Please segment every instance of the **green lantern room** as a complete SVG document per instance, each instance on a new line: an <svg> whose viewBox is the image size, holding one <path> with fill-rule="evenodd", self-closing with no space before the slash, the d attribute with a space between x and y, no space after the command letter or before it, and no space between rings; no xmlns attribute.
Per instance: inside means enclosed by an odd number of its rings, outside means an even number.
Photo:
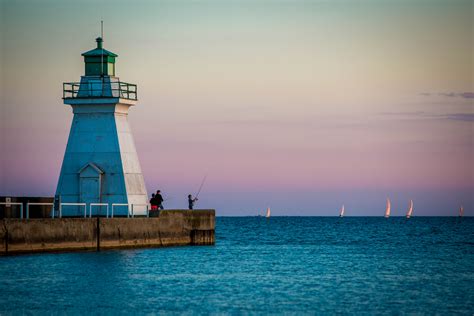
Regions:
<svg viewBox="0 0 474 316"><path fill-rule="evenodd" d="M97 44L97 48L83 53L85 64L85 76L115 76L115 57L119 56L103 48L103 40L100 36L96 40Z"/></svg>

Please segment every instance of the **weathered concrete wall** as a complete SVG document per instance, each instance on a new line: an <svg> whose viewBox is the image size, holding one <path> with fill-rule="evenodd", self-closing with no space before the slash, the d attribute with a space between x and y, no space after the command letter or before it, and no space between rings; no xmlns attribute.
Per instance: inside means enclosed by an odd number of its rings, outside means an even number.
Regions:
<svg viewBox="0 0 474 316"><path fill-rule="evenodd" d="M3 243L8 253L34 252L51 250L52 251L77 250L83 250L94 249L96 246L96 219L81 219L71 218L69 219L64 218L60 219L32 219L28 220L8 219L3 220L4 231L3 236Z"/></svg>
<svg viewBox="0 0 474 316"><path fill-rule="evenodd" d="M177 210L162 211L158 217L150 218L83 218L39 219L22 220L16 219L3 219L0 223L0 255L22 253L57 251L94 250L116 248L149 247L156 247L182 245L211 245L215 243L215 210L197 210L193 211Z"/></svg>
<svg viewBox="0 0 474 316"><path fill-rule="evenodd" d="M214 234L215 230L215 212L212 210L177 211L173 210L168 210L166 211L161 211L159 218L160 218L160 223L161 239L164 245L172 245L177 240L185 241L187 243L195 245L203 245L214 244L215 240ZM186 233L185 235L177 233L181 224ZM208 216L210 211L213 216Z"/></svg>

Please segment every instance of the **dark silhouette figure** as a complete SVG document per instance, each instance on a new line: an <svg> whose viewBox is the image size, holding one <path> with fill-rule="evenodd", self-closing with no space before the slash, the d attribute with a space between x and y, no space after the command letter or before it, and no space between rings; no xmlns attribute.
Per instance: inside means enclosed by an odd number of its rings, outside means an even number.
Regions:
<svg viewBox="0 0 474 316"><path fill-rule="evenodd" d="M164 209L163 204L162 204L164 200L161 194L159 193L162 191L158 190L157 191L155 196L157 205L159 209Z"/></svg>
<svg viewBox="0 0 474 316"><path fill-rule="evenodd" d="M191 194L189 194L188 197L188 205L190 210L193 210L194 203L199 199L197 197L193 199Z"/></svg>
<svg viewBox="0 0 474 316"><path fill-rule="evenodd" d="M151 200L150 198L151 210L157 210L158 208L157 200L155 195L153 192L152 196Z"/></svg>

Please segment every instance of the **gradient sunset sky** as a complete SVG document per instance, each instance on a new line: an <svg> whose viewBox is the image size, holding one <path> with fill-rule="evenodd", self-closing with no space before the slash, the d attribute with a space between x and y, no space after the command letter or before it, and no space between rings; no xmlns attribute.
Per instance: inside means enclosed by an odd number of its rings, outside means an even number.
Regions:
<svg viewBox="0 0 474 316"><path fill-rule="evenodd" d="M410 198L415 202L415 215L456 215L460 205L464 205L466 215L474 215L474 169L473 144L474 126L473 1L445 0L349 1L23 1L0 0L0 98L0 196L54 196L72 118L71 107L62 103L62 82L79 81L84 69L81 53L95 47L95 39L100 33L100 19L105 21L104 47L119 55L116 66L120 80L138 84L138 105L130 110L129 118L149 195L158 188L164 192L167 208L186 207L186 196L196 192L203 177L208 174L197 208L216 208L219 215L254 215L271 206L273 215L335 215L344 203L347 215L383 215L386 196L392 199L392 215L404 215Z"/></svg>

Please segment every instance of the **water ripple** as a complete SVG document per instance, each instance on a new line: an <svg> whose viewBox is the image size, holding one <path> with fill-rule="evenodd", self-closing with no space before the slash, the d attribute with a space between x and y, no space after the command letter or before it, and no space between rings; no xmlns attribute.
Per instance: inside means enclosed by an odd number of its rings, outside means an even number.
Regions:
<svg viewBox="0 0 474 316"><path fill-rule="evenodd" d="M32 313L37 314L112 314L143 314L156 313L185 314L266 314L270 313L299 314L329 313L336 314L474 314L474 220L470 218L404 218L372 218L276 217L271 219L248 217L244 218L217 218L216 246L204 247L185 247L77 253L31 255L0 258L0 314Z"/></svg>

